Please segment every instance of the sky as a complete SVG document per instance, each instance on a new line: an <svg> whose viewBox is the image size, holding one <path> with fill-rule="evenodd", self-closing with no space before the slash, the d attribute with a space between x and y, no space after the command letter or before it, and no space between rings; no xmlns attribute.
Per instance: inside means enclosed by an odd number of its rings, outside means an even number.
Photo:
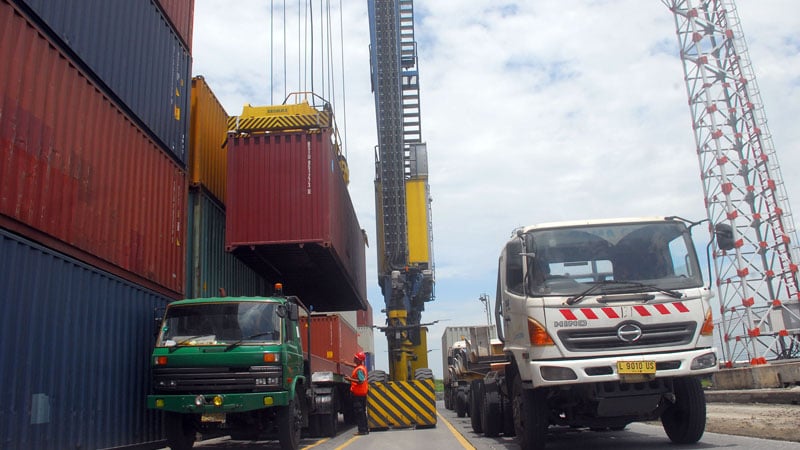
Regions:
<svg viewBox="0 0 800 450"><path fill-rule="evenodd" d="M445 326L485 325L488 317L479 296L487 294L494 300L497 257L513 229L523 225L577 219L675 215L699 221L706 215L673 13L659 0L416 0L414 7L421 95L422 136L428 147L437 299L427 305L421 321L435 322L428 335L429 364L438 379L442 374L441 339ZM303 64L306 45L298 31L298 0L196 0L193 42L193 75L203 75L229 115L239 115L243 105L281 104L287 92L310 90L310 64ZM315 92L332 101L350 169L350 194L362 228L367 231L370 243L375 243L374 150L377 140L374 99L371 91L367 0L329 0L311 2L316 14L330 4L331 19L316 17L315 28L330 23L331 39L315 45ZM736 5L792 210L800 196L800 23L800 3L795 0L738 0ZM367 287L376 325L384 324L383 302L377 282L376 249L367 247ZM388 370L385 335L375 331L376 368ZM327 47L332 68L322 60L320 48ZM696 235L702 248L708 236Z"/></svg>

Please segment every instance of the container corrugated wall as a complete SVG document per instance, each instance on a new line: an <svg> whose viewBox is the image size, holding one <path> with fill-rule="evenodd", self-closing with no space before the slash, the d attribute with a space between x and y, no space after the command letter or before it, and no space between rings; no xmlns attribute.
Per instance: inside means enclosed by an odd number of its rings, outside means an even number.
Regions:
<svg viewBox="0 0 800 450"><path fill-rule="evenodd" d="M259 296L268 295L273 292L272 285L224 249L226 220L224 209L218 204L202 189L192 187L189 192L189 223L187 245L187 278L189 282L187 287L186 296L192 298L220 296L220 288L224 289L227 296Z"/></svg>
<svg viewBox="0 0 800 450"><path fill-rule="evenodd" d="M185 260L186 180L185 171L136 125L25 18L7 2L0 2L0 58L5 64L0 77L0 225L40 241L47 237L54 241L45 243L79 259L107 261L116 274L156 285L180 295L185 288Z"/></svg>
<svg viewBox="0 0 800 450"><path fill-rule="evenodd" d="M228 115L202 76L192 78L190 133L189 174L192 185L201 185L208 189L221 203L225 204L225 196L227 169L227 149L225 145L228 131L227 123Z"/></svg>
<svg viewBox="0 0 800 450"><path fill-rule="evenodd" d="M169 20L185 46L191 53L193 26L194 6L195 0L157 0L164 11Z"/></svg>
<svg viewBox="0 0 800 450"><path fill-rule="evenodd" d="M43 26L49 27L63 48L69 48L97 80L106 86L143 124L146 129L152 132L162 146L185 166L190 95L191 56L158 6L150 1L63 0L17 0L31 8Z"/></svg>
<svg viewBox="0 0 800 450"><path fill-rule="evenodd" d="M227 217L226 248L267 278L283 282L286 294L296 295L320 312L367 309L364 233L359 225L331 140L331 129L324 129L318 132L279 133L246 137L228 137Z"/></svg>
<svg viewBox="0 0 800 450"><path fill-rule="evenodd" d="M0 375L0 448L11 450L58 450L74 448L94 449L154 441L160 438L160 417L146 408L146 396L150 390L149 360L155 333L154 310L167 304L168 299L4 231L0 231Z"/></svg>
<svg viewBox="0 0 800 450"><path fill-rule="evenodd" d="M312 372L319 371L333 371L343 374L349 375L351 370L348 366L341 364L342 360L352 362L355 353L362 350L358 343L357 331L338 315L311 315L311 354L317 358L312 358L311 368ZM304 350L308 348L308 325L305 318L301 318L301 336Z"/></svg>

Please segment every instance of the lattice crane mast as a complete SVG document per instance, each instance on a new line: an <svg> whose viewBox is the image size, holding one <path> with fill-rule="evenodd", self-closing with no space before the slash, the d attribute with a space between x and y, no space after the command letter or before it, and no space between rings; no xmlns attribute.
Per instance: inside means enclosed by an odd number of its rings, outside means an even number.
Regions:
<svg viewBox="0 0 800 450"><path fill-rule="evenodd" d="M386 326L379 328L386 334L388 343L390 378L395 381L412 380L422 368L428 375L426 327L420 322L425 303L434 300L434 268L432 255L430 210L426 144L422 140L416 42L414 38L413 0L368 0L370 31L372 88L375 100L378 141L375 154L375 184L378 249L378 277L385 303Z"/></svg>
<svg viewBox="0 0 800 450"><path fill-rule="evenodd" d="M711 224L721 224L733 234L735 248L725 252L715 244L713 255L721 313L723 358L728 366L743 359L754 365L763 364L772 359L795 357L800 353L800 310L797 272L798 266L797 236L784 184L738 16L732 0L661 0L674 14L693 124L708 217Z"/></svg>

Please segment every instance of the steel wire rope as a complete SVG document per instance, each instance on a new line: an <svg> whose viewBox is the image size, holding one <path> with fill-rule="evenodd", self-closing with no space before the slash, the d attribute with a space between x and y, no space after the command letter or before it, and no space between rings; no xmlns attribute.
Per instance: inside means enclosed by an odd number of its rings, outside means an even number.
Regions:
<svg viewBox="0 0 800 450"><path fill-rule="evenodd" d="M339 0L340 28L340 42L341 62L342 82L341 80L342 88L342 101L343 123L343 139L342 146L345 159L347 156L347 149L346 145L347 141L347 127L346 100L345 71L344 64L345 66L344 51L344 36L343 17L344 13L342 4L342 0Z"/></svg>
<svg viewBox="0 0 800 450"><path fill-rule="evenodd" d="M274 84L273 75L274 33L273 31L274 23L274 0L270 0L270 26L269 49L269 82L270 104L274 104L273 95L273 88Z"/></svg>

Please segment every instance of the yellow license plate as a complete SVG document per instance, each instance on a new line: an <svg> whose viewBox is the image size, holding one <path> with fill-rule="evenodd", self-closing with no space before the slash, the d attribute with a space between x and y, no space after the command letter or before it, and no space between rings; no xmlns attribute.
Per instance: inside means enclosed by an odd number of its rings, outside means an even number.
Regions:
<svg viewBox="0 0 800 450"><path fill-rule="evenodd" d="M225 413L204 413L201 417L201 422L206 423L225 423L226 419Z"/></svg>
<svg viewBox="0 0 800 450"><path fill-rule="evenodd" d="M656 374L656 361L618 361L617 364L618 374L622 375L635 374Z"/></svg>

